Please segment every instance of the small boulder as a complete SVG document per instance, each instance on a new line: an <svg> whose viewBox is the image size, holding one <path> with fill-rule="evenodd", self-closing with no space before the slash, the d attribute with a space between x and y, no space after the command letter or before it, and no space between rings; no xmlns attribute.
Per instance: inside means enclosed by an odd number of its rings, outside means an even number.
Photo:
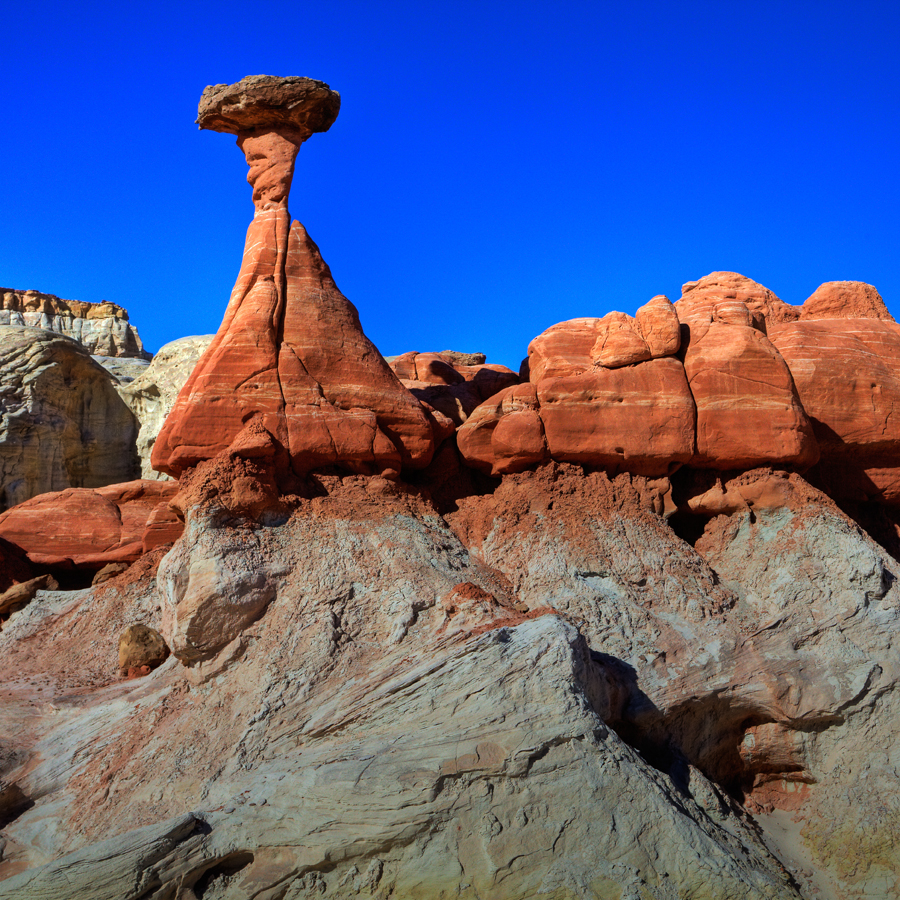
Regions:
<svg viewBox="0 0 900 900"><path fill-rule="evenodd" d="M57 590L59 586L55 579L50 574L37 577L23 583L17 584L9 588L0 595L0 616L6 616L28 604L36 595L39 590Z"/></svg>
<svg viewBox="0 0 900 900"><path fill-rule="evenodd" d="M652 357L657 358L674 355L679 351L681 342L680 325L674 306L665 295L657 295L636 311L635 319Z"/></svg>
<svg viewBox="0 0 900 900"><path fill-rule="evenodd" d="M591 353L592 360L595 364L608 368L616 368L649 360L652 356L649 347L641 334L636 319L622 312L612 312L599 319L597 334Z"/></svg>
<svg viewBox="0 0 900 900"><path fill-rule="evenodd" d="M128 674L130 670L139 670L146 666L148 672L162 664L166 660L170 653L169 649L161 635L155 629L142 624L130 625L119 638L118 652L119 666L122 674Z"/></svg>

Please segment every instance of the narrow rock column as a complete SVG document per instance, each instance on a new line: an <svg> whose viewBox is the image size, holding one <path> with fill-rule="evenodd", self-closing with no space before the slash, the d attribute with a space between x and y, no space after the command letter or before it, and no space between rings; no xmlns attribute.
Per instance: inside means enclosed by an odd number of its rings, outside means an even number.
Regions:
<svg viewBox="0 0 900 900"><path fill-rule="evenodd" d="M250 76L235 84L207 87L200 101L199 127L236 134L249 166L248 181L253 188L254 218L249 226L241 268L220 329L181 392L157 440L152 457L154 468L177 477L181 472L223 452L251 422L260 422L287 452L293 472L299 476L315 468L336 465L355 472L369 473L428 465L435 448L431 422L420 403L406 390L362 330L356 308L340 293L318 249L299 222L291 223L288 200L298 147L315 132L328 130L339 112L340 96L325 84L311 79Z"/></svg>

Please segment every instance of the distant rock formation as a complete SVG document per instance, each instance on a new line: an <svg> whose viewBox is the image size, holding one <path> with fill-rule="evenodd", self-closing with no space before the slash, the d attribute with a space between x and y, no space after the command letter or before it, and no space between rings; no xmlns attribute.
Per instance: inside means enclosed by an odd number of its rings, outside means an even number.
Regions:
<svg viewBox="0 0 900 900"><path fill-rule="evenodd" d="M136 445L141 467L140 478L162 480L169 477L155 470L150 462L153 447L165 420L173 408L176 398L202 355L213 340L213 335L182 337L161 347L148 366L131 381L122 385L118 391L138 421L139 427Z"/></svg>
<svg viewBox="0 0 900 900"><path fill-rule="evenodd" d="M389 364L401 381L423 405L444 415L456 426L460 426L479 405L503 389L519 382L519 376L503 365L487 364L484 354L465 354L454 351L443 351L439 353L423 353L412 351L390 359Z"/></svg>
<svg viewBox="0 0 900 900"><path fill-rule="evenodd" d="M144 349L136 328L130 324L126 310L110 302L92 303L62 299L51 294L46 294L33 290L18 290L0 287L0 325L13 325L35 327L65 335L78 341L93 355L104 357L135 358L149 360L152 355Z"/></svg>
<svg viewBox="0 0 900 900"><path fill-rule="evenodd" d="M37 495L70 487L92 488L133 479L139 471L135 445L137 422L117 392L113 378L94 360L83 346L68 338L32 327L0 325L0 468L0 511Z"/></svg>
<svg viewBox="0 0 900 900"><path fill-rule="evenodd" d="M251 76L233 85L207 87L200 101L198 123L204 128L236 134L249 166L255 213L248 230L242 266L221 327L180 394L152 450L153 468L174 476L226 450L246 424L258 419L284 450L288 467L298 476L321 466L339 465L361 473L426 466L434 451L433 429L425 410L400 382L362 330L356 309L339 291L321 254L299 221L292 224L287 204L296 154L301 143L317 131L326 131L337 117L340 96L323 83L309 79Z"/></svg>

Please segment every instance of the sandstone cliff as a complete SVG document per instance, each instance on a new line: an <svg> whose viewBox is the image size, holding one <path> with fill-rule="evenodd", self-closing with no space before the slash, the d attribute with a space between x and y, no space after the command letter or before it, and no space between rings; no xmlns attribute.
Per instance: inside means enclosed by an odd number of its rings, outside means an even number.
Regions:
<svg viewBox="0 0 900 900"><path fill-rule="evenodd" d="M65 335L79 341L91 354L106 357L150 359L151 354L144 350L136 328L129 323L127 312L121 307L109 302L95 303L67 300L33 290L19 290L0 288L0 325L11 325L35 327Z"/></svg>

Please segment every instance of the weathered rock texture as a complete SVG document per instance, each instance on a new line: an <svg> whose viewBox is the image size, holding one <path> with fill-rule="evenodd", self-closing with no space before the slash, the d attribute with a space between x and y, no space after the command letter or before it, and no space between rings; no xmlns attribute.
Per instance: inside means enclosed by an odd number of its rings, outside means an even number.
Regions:
<svg viewBox="0 0 900 900"><path fill-rule="evenodd" d="M788 877L737 805L693 767L678 777L653 768L606 723L620 720L632 694L628 679L607 656L591 651L576 627L545 604L528 611L506 582L479 564L444 522L415 498L374 489L378 479L333 479L323 497L309 501L285 524L268 528L228 525L210 510L194 509L185 537L152 580L61 595L15 614L0 637L0 659L19 673L0 715L15 759L2 776L34 803L8 823L0 896L33 897L90 885L97 897L124 897L134 883L162 898L179 886L200 896L378 896L616 897L627 891L663 898L694 895L798 897ZM115 647L125 618L161 631L174 648L194 648L139 680L115 681ZM79 694L79 702L43 712L33 706L37 683ZM187 603L181 586L199 563L218 573L201 599ZM255 578L256 611L237 624L229 605L246 598L245 581ZM50 762L27 754L37 735L54 746L55 787L47 789ZM83 633L92 633L97 650L83 651L74 668L62 645L84 647ZM73 621L70 632L53 624Z"/></svg>
<svg viewBox="0 0 900 900"><path fill-rule="evenodd" d="M136 328L130 324L126 310L110 302L95 303L67 300L32 290L23 291L0 287L0 325L29 326L62 334L77 340L92 354L104 357L151 359L151 354L144 350Z"/></svg>
<svg viewBox="0 0 900 900"><path fill-rule="evenodd" d="M91 490L75 488L43 494L16 506L0 515L0 537L22 549L33 564L57 568L99 569L111 562L132 562L153 547L176 540L181 535L182 525L167 507L177 490L177 485L166 482L139 480Z"/></svg>
<svg viewBox="0 0 900 900"><path fill-rule="evenodd" d="M213 340L213 335L183 337L164 345L155 356L145 371L120 388L120 394L136 418L139 424L136 445L141 467L140 476L145 479L167 479L166 475L154 470L151 461L153 446L166 418L171 411L177 397L201 356Z"/></svg>
<svg viewBox="0 0 900 900"><path fill-rule="evenodd" d="M680 347L679 323L672 304L663 296L653 298L634 318L616 312L599 319L579 319L555 325L530 342L527 368L531 387L511 387L497 394L472 413L458 433L458 446L468 464L495 475L518 471L550 459L658 476L671 472L694 456L696 410L681 361L673 356Z"/></svg>
<svg viewBox="0 0 900 900"><path fill-rule="evenodd" d="M717 272L684 285L682 298L673 306L664 296L655 297L632 317L619 313L558 323L533 340L523 369L535 391L505 390L465 413L458 435L458 446L467 464L494 475L521 471L550 459L651 476L670 474L682 464L725 471L775 465L806 471L821 459L813 478L837 496L900 504L900 447L893 417L894 400L900 401L900 331L875 288L860 282L833 282L822 285L801 307L786 305L772 291L737 273ZM410 366L403 356L391 364Z"/></svg>
<svg viewBox="0 0 900 900"><path fill-rule="evenodd" d="M134 445L137 428L133 415L117 393L114 380L81 345L68 338L36 328L0 325L0 507L0 511L42 493L73 487L92 488L133 479L139 471Z"/></svg>
<svg viewBox="0 0 900 900"><path fill-rule="evenodd" d="M479 405L502 390L519 382L519 376L505 366L485 363L484 354L464 354L448 351L437 353L422 353L414 351L389 359L389 364L403 384L428 409L437 411L447 418L458 428Z"/></svg>
<svg viewBox="0 0 900 900"><path fill-rule="evenodd" d="M248 231L241 271L220 329L181 392L153 448L152 461L156 470L175 475L225 450L248 422L258 419L286 451L295 474L336 464L362 472L425 466L435 449L432 425L422 406L402 385L363 332L354 306L340 293L323 258L299 221L291 223L287 202L298 145L315 131L327 130L337 114L340 98L320 81L255 76L232 86L209 87L201 100L199 125L235 133L249 165L255 213Z"/></svg>

